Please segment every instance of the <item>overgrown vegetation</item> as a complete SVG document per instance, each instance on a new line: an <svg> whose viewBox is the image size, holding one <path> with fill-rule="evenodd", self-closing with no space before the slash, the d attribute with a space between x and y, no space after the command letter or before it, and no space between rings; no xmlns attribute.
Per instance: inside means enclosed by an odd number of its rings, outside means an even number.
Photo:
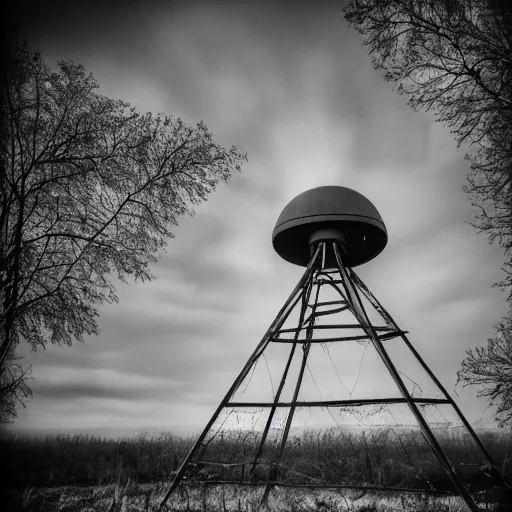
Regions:
<svg viewBox="0 0 512 512"><path fill-rule="evenodd" d="M175 471L194 440L167 434L156 437L140 436L136 438L116 440L84 435L29 438L15 437L4 441L4 457L8 488L12 489L9 499L11 509L38 512L45 510L131 510L146 511L155 510ZM399 487L449 489L449 483L441 467L433 461L428 448L419 434L382 429L356 433L342 430L310 431L291 439L290 447L283 462L290 470L286 477L291 484L297 473L318 479L320 471L325 482L393 485ZM386 494L361 491L297 490L282 487L272 496L280 502L278 510L342 510L365 511L413 510L418 511L465 510L456 497L400 493ZM205 501L218 503L222 510L252 510L248 503L256 500L258 489L211 486L194 487L176 494L164 510L212 510ZM466 462L459 469L459 473L479 501L491 503L497 499L491 492L492 484L478 468L475 449L470 439L460 433L447 432L440 439L452 460ZM246 434L240 432L237 437L218 437L210 443L203 459L220 461L251 460ZM490 432L482 434L481 438L507 479L512 479L512 457L509 453L510 436ZM238 468L208 469L211 478L239 480ZM185 508L175 508L179 499Z"/></svg>
<svg viewBox="0 0 512 512"><path fill-rule="evenodd" d="M185 499L176 500L159 509L159 501L165 489L164 485L141 484L129 482L124 485L110 485L112 486L37 490L29 489L17 496L17 500L11 500L4 512L45 512L49 511L84 512L200 512L257 512L260 498L258 491L240 487L229 489L213 488L197 489L189 492ZM348 495L326 491L309 491L279 489L269 497L267 510L278 512L395 512L399 510L403 512L466 512L466 506L456 497L442 497L393 495L388 496L358 492ZM493 507L490 497L483 496L481 503L484 510L497 512L499 508Z"/></svg>
<svg viewBox="0 0 512 512"><path fill-rule="evenodd" d="M90 436L65 436L12 439L5 443L4 452L6 473L9 480L8 487L22 489L28 486L43 487L57 487L71 485L106 485L129 480L144 483L168 481L192 444L193 438L181 438L167 433L152 438L142 435L137 438L113 440ZM344 431L307 432L290 440L290 446L285 453L284 466L292 469L287 477L292 484L295 471L329 483L341 483L393 485L403 487L448 489L450 485L442 469L430 454L430 450L418 433L396 433L389 428L375 432L356 433ZM470 438L461 434L446 434L440 438L448 455L453 461L463 461L460 474L475 490L490 485L483 474L476 480L476 471L469 471L481 462ZM219 438L211 443L203 459L221 462L252 461L242 436L230 438ZM512 445L508 436L488 433L480 436L506 478L512 479ZM239 479L238 468L227 467L223 469L208 470L214 478Z"/></svg>

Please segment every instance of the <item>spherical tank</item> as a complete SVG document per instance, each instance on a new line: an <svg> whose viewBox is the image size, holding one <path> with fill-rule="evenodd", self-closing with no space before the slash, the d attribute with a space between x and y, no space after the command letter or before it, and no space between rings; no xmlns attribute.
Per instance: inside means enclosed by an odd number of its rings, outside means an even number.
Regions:
<svg viewBox="0 0 512 512"><path fill-rule="evenodd" d="M387 243L387 230L377 209L365 196L349 188L338 186L324 186L308 190L300 194L290 201L280 214L272 235L272 243L277 253L287 261L302 266L307 266L311 254L310 245L316 241L325 240L338 240L343 246L342 256L343 264L347 267L354 267L373 259L383 250ZM332 255L327 266L335 266Z"/></svg>

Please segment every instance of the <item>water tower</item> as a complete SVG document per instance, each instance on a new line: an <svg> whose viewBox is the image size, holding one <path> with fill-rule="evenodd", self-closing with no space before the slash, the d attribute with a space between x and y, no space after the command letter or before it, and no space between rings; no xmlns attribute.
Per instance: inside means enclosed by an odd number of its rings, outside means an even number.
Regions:
<svg viewBox="0 0 512 512"><path fill-rule="evenodd" d="M395 322L352 269L370 261L382 252L388 240L386 227L376 207L359 192L340 186L325 186L308 190L291 200L279 216L272 235L273 248L286 261L306 268L302 277L176 472L161 505L182 485L251 487L261 489L260 507L268 504L269 493L276 488L328 489L370 491L428 492L460 495L471 511L479 510L467 481L467 468L487 468L496 480L503 482L490 455L454 401ZM345 346L349 355L354 353L354 343L363 349L360 364L350 364L347 370L357 377L351 392L337 370L340 395L326 400L317 384L327 372L327 365L314 377L310 367L317 358L326 354L333 367L350 359L333 357L328 347ZM449 408L480 458L462 464L456 451L430 420L429 411ZM317 437L317 446L307 437L294 436L294 423L303 410L328 412L337 428ZM258 364L263 358L270 376L269 362L276 363L282 355L270 398L263 398L263 382L258 380L251 400L242 398ZM363 361L370 350L386 375L371 374L375 396L353 397L353 391L360 379ZM371 430L344 430L334 417L346 414L364 418L393 418L393 423L371 425ZM391 460L395 471L402 465L410 472L417 463L420 467L413 483L404 488L404 478L385 471L386 457ZM412 359L417 369L410 363L400 370L391 355L398 343ZM445 478L441 489L436 488L433 466L422 464L430 455ZM417 433L415 438L392 411L391 407L400 408L402 417L407 413ZM302 392L307 379L318 387L319 399L313 399ZM435 396L426 395L416 381L423 371ZM381 396L385 392L384 377L395 387L391 396ZM280 347L271 359L264 357L273 347ZM335 386L328 384L325 388L333 395ZM392 447L392 453L382 454L386 447ZM356 470L356 462L364 467L363 471ZM358 474L357 483L349 480ZM322 448L319 439L327 439ZM426 445L421 449L418 439Z"/></svg>

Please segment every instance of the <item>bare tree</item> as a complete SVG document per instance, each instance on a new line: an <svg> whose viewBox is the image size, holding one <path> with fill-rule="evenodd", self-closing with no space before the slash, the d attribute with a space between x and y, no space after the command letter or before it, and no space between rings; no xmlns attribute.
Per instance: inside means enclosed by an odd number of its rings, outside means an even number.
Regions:
<svg viewBox="0 0 512 512"><path fill-rule="evenodd" d="M501 427L512 426L512 321L508 319L496 326L496 332L495 337L488 340L487 347L477 347L466 352L466 356L458 373L458 381L462 381L464 386L473 385L480 387L479 396L484 397L497 407L496 417Z"/></svg>
<svg viewBox="0 0 512 512"><path fill-rule="evenodd" d="M23 339L35 349L49 343L70 345L73 340L83 340L83 334L98 334L97 305L118 300L112 278L146 280L153 278L148 266L158 260L180 216L193 213L192 206L204 201L220 182L229 180L232 170L239 170L246 156L233 147L227 150L214 143L210 133L202 122L194 128L171 116L142 114L125 102L104 97L96 92L98 85L82 66L71 62L59 62L59 71L51 70L37 53L32 53L26 46L14 43L4 91L8 137L3 141L0 165L0 372L4 390L17 379L6 374L13 348Z"/></svg>
<svg viewBox="0 0 512 512"><path fill-rule="evenodd" d="M23 358L15 356L15 346L12 344L11 352L8 356L2 372L0 372L0 424L11 423L15 420L20 405L26 408L26 401L32 397L32 393L27 384L31 373L31 367L23 367L18 361Z"/></svg>
<svg viewBox="0 0 512 512"><path fill-rule="evenodd" d="M432 111L438 120L449 127L459 145L464 144L468 147L467 157L471 163L466 189L475 209L475 227L488 236L490 242L498 243L505 251L505 279L497 285L508 292L508 299L512 307L512 5L504 0L353 0L346 5L344 12L347 22L364 36L364 44L368 46L374 67L382 72L386 80L395 84L399 92L407 96L409 105L416 110ZM506 334L505 329L512 329L512 319L498 325L498 338L486 349L469 352L458 378L467 383L486 385L493 382L498 368L503 376L510 372L510 366L504 366L506 358L489 359L499 345L503 353L511 353L512 345L496 341ZM497 395L482 392L496 402L501 401L499 416L510 422L510 417L502 415L512 407L506 393L508 379Z"/></svg>
<svg viewBox="0 0 512 512"><path fill-rule="evenodd" d="M511 268L512 246L512 205L510 187L512 175L512 49L512 16L507 3L489 2L482 0L353 0L345 7L345 17L349 24L363 35L375 68L382 71L385 79L396 84L399 92L408 96L408 103L412 108L433 111L439 121L450 127L458 144L469 144L468 158L472 161L467 189L477 210L477 227L488 234L491 241L498 241L507 252L506 267ZM512 286L510 274L505 285Z"/></svg>

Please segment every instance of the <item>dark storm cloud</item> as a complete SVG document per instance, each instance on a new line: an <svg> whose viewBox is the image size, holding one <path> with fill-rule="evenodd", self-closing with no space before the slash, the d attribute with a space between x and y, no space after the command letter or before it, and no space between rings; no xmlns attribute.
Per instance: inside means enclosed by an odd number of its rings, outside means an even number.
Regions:
<svg viewBox="0 0 512 512"><path fill-rule="evenodd" d="M48 0L44 2L35 2L20 15L19 29L22 35L43 37L51 42L61 43L67 40L72 44L82 46L85 50L92 47L99 42L109 46L118 59L127 58L131 55L141 58L149 53L151 40L147 37L151 32L151 26L154 20L154 10L159 8L163 2L132 0L105 1L97 0L70 0L63 9L62 2L55 0ZM169 12L173 12L180 2L167 2ZM119 38L120 34L130 34L130 38Z"/></svg>
<svg viewBox="0 0 512 512"><path fill-rule="evenodd" d="M301 99L304 91L298 73L304 62L318 57L330 69L336 68L330 58L326 60L320 55L335 34L344 39L350 33L341 21L341 6L337 2L323 3L312 12L308 4L266 1L260 2L134 2L121 9L120 5L73 3L66 10L50 5L44 10L49 16L41 18L42 12L29 18L26 29L32 41L52 60L72 57L88 67L105 68L104 79L100 81L101 91L110 91L108 73L112 69L112 80L119 80L121 76L133 81L149 77L162 93L172 96L172 108L166 109L168 113L185 116L192 123L203 119L222 143L229 132L229 144L236 144L243 150L251 149L251 159L266 152L275 112L282 111L282 117L287 118L286 105ZM331 110L341 103L352 104L361 98L357 91L344 102L338 93L346 88L335 81L352 71L349 66L341 75L321 82L319 92ZM223 123L212 123L220 115L224 117ZM276 182L270 188L276 191L280 183ZM352 33L347 42L348 47L353 39ZM310 73L313 77L318 70L311 69ZM270 176L277 178L280 174L273 172ZM141 95L146 84L141 84Z"/></svg>
<svg viewBox="0 0 512 512"><path fill-rule="evenodd" d="M96 399L100 400L105 399L129 401L133 401L151 398L160 398L169 394L172 390L168 388L159 389L154 385L148 389L144 389L139 386L132 386L128 383L125 387L121 387L105 386L104 384L91 382L87 383L68 383L64 386L60 383L37 382L33 387L33 393L40 399L48 399L61 401L74 400L72 401L81 400Z"/></svg>
<svg viewBox="0 0 512 512"><path fill-rule="evenodd" d="M159 317L153 316L147 317L142 313L130 315L123 314L124 310L114 305L103 310L99 322L101 333L98 337L87 337L84 343L76 342L74 346L78 349L73 351L71 347L60 347L49 345L46 350L31 351L23 344L25 355L31 354L31 359L41 364L60 364L66 366L87 367L96 367L100 362L98 358L102 353L107 353L111 351L128 352L136 347L142 347L142 350L147 350L165 341L171 344L184 340L204 337L221 327L223 323L223 316L207 318L194 322L190 318L170 313L168 317L164 314ZM199 310L194 311L199 315Z"/></svg>
<svg viewBox="0 0 512 512"><path fill-rule="evenodd" d="M46 351L39 351L29 356L36 376L39 368L51 368L56 372L68 369L90 370L95 369L114 370L126 376L124 380L129 381L131 375L158 377L178 382L187 381L197 381L197 376L226 367L221 351L214 351L212 347L208 347L209 341L222 335L225 325L223 317L209 320L202 318L198 310L193 310L192 315L181 321L179 315L169 315L169 319L143 319L140 314L128 315L103 313L100 321L101 335L97 338L92 338L71 348L50 346Z"/></svg>

